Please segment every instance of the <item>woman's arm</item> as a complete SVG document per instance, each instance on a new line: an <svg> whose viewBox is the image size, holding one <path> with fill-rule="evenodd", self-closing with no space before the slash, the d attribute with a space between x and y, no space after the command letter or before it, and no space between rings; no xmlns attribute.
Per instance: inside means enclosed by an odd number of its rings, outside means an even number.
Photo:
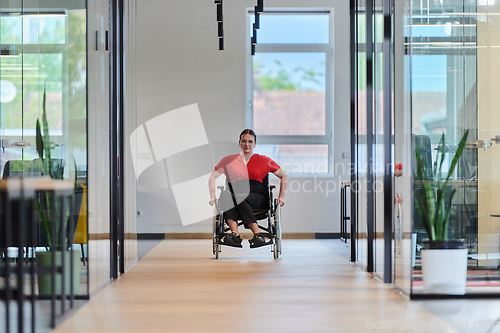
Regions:
<svg viewBox="0 0 500 333"><path fill-rule="evenodd" d="M280 188L279 195L277 199L277 203L281 206L285 205L284 204L284 198L287 188L289 175L288 177L287 173L281 168L274 172L273 174L280 178Z"/></svg>
<svg viewBox="0 0 500 333"><path fill-rule="evenodd" d="M212 207L214 204L214 200L216 197L216 179L222 174L215 170L210 174L209 179L209 187L210 199L209 203Z"/></svg>

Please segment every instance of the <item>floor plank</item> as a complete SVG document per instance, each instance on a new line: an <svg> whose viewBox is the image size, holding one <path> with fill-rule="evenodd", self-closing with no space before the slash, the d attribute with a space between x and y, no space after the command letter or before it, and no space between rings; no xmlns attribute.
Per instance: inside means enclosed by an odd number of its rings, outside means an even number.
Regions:
<svg viewBox="0 0 500 333"><path fill-rule="evenodd" d="M274 261L269 247L249 249L246 241L243 249L224 247L219 260L212 259L210 240L164 240L118 280L94 298L61 325L55 332L276 332L356 332L369 331L377 325L400 325L403 331L408 331L411 325L420 326L410 331L440 332L455 331L447 327L437 326L440 318L432 314L417 302L409 301L316 240L283 240L283 258ZM426 322L436 326L430 327Z"/></svg>

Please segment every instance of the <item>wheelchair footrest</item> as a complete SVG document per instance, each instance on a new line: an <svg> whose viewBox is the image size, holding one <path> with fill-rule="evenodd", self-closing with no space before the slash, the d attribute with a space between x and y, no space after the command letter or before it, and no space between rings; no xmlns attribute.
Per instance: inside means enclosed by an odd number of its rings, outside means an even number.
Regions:
<svg viewBox="0 0 500 333"><path fill-rule="evenodd" d="M256 233L253 238L249 240L250 248L255 248L268 245L272 245L274 236L270 233L260 232L262 233ZM266 239L267 238L270 240L266 241Z"/></svg>
<svg viewBox="0 0 500 333"><path fill-rule="evenodd" d="M232 234L226 233L221 236L219 244L227 246L242 248L241 240L240 236L236 236L236 237Z"/></svg>
<svg viewBox="0 0 500 333"><path fill-rule="evenodd" d="M244 247L241 245L243 244L226 244L222 242L218 244L220 244L221 245L240 248Z"/></svg>

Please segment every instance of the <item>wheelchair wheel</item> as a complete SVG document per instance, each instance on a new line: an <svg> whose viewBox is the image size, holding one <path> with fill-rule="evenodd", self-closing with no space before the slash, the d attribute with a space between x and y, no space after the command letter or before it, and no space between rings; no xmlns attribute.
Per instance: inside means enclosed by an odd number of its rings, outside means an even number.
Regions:
<svg viewBox="0 0 500 333"><path fill-rule="evenodd" d="M218 259L219 257L220 249L220 245L217 245L216 248L215 255L215 259Z"/></svg>
<svg viewBox="0 0 500 333"><path fill-rule="evenodd" d="M214 209L213 224L212 223L213 235L213 255L214 253L216 259L220 258L219 257L219 253L221 252L221 246L219 243L219 239L220 241L219 235L221 235L221 229L223 218L222 214L218 214L216 209Z"/></svg>
<svg viewBox="0 0 500 333"><path fill-rule="evenodd" d="M217 232L218 229L219 231L220 225L220 215L219 215L216 227L216 231L215 235L213 239L214 250L213 251L215 256L215 260L219 258L219 254L221 251L221 246L219 243L220 238Z"/></svg>
<svg viewBox="0 0 500 333"><path fill-rule="evenodd" d="M281 208L278 204L277 206L277 202L275 199L275 204L276 210L274 214L274 234L275 232L274 239L274 259L278 259L280 254L281 254L281 241L282 237L281 230L281 222L280 218L281 212Z"/></svg>
<svg viewBox="0 0 500 333"><path fill-rule="evenodd" d="M215 255L217 248L217 222L218 216L214 210L213 222L212 225L213 237L212 242L213 240L213 254Z"/></svg>

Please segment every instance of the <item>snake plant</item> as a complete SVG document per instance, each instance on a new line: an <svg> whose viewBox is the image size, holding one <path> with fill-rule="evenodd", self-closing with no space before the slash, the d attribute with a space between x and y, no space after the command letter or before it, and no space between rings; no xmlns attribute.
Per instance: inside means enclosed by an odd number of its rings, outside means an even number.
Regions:
<svg viewBox="0 0 500 333"><path fill-rule="evenodd" d="M464 150L468 134L468 129L464 134L453 157L446 177L442 178L442 168L446 153L445 138L444 134L442 135L433 168L433 178L429 173L425 167L421 156L417 148L415 150L417 166L414 179L418 182L418 186L414 186L414 198L417 209L422 219L430 241L448 241L448 225L450 217L452 199L457 189L453 188L449 196L445 196L448 187L448 183L458 162L458 161Z"/></svg>
<svg viewBox="0 0 500 333"><path fill-rule="evenodd" d="M69 231L66 224L67 236L66 244L63 244L60 236L61 224L59 220L60 215L63 211L67 214L61 219L67 224L68 217L70 210L68 206L64 211L58 199L54 204L56 211L56 221L51 220L49 209L52 207L51 202L54 198L46 191L38 196L38 200L35 200L35 209L41 221L42 229L46 236L48 247L55 247L56 251L61 251L65 247L67 248L70 244ZM36 167L42 176L49 176L54 179L63 179L63 166L60 161L54 166L51 159L51 153L52 145L49 134L49 128L46 111L46 88L44 87L42 110L42 126L38 118L36 122L36 149L39 157L38 162L40 163ZM54 241L51 236L51 224L56 223L56 238ZM74 189L75 193L77 179L75 170ZM74 160L75 166L76 171L76 163Z"/></svg>

